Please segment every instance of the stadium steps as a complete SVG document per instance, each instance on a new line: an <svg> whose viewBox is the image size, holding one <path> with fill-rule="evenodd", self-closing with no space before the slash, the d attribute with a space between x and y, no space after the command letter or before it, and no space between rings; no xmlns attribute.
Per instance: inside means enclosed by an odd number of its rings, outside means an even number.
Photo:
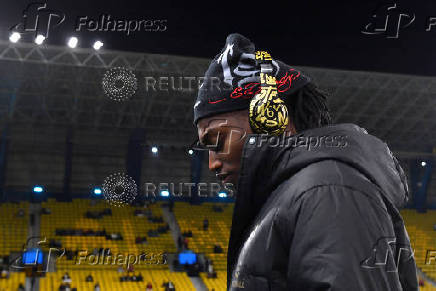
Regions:
<svg viewBox="0 0 436 291"><path fill-rule="evenodd" d="M178 224L175 216L173 212L170 212L168 207L162 207L162 213L164 221L168 223L174 242L174 243L177 247L177 240L178 238L181 234L180 228Z"/></svg>
<svg viewBox="0 0 436 291"><path fill-rule="evenodd" d="M28 232L28 237L34 237L39 239L30 241L28 247L38 247L38 242L48 242L46 237L40 237L40 223L41 203L29 203L29 217L33 217L29 219ZM39 277L33 278L26 278L25 286L32 286L32 290L40 290L39 284L40 285Z"/></svg>
<svg viewBox="0 0 436 291"><path fill-rule="evenodd" d="M163 217L165 222L167 222L170 228L174 241L174 242L177 247L177 240L180 235L181 235L181 231L176 218L173 212L170 212L168 207L162 207L162 211ZM201 277L189 277L196 291L208 291L207 287L206 286ZM169 266L171 271L173 270L173 266L172 261L174 260L170 260Z"/></svg>

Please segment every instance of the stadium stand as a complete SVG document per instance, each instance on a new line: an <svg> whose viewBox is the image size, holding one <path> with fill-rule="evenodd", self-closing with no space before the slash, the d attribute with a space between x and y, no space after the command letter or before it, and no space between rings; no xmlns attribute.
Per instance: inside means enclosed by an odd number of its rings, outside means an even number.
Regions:
<svg viewBox="0 0 436 291"><path fill-rule="evenodd" d="M25 284L25 274L22 272L11 272L9 278L7 279L0 279L0 290L14 290L14 291L18 289L19 284Z"/></svg>
<svg viewBox="0 0 436 291"><path fill-rule="evenodd" d="M226 290L227 275L227 271L217 271L217 277L215 278L208 278L206 274L207 273L200 273L200 276L203 281L208 289L208 290L212 290L213 289L216 291L222 290Z"/></svg>
<svg viewBox="0 0 436 291"><path fill-rule="evenodd" d="M427 275L434 280L436 279L436 262L434 259L429 263L428 259L426 263L427 251L436 250L435 246L436 240L436 232L433 228L436 223L436 211L427 211L427 213L419 213L411 209L404 209L401 213L405 221L406 227L410 236L411 244L415 257L417 266Z"/></svg>
<svg viewBox="0 0 436 291"><path fill-rule="evenodd" d="M204 203L200 205L192 205L186 202L175 202L174 212L178 223L182 233L192 231L192 237L188 237L189 242L188 247L196 253L202 253L212 260L215 270L226 270L227 247L230 234L231 220L233 209L233 204L219 203L221 204L208 203ZM209 221L209 226L207 231L203 231L203 221L206 217ZM221 246L223 253L214 253L214 245Z"/></svg>
<svg viewBox="0 0 436 291"><path fill-rule="evenodd" d="M176 252L176 247L170 232L163 233L156 230L157 236L149 236L149 231L165 226L162 217L161 203L150 204L147 208L150 212L150 217L143 215L135 215L135 211L139 214L143 213L144 207L112 207L104 201L92 201L88 199L75 199L71 202L58 202L50 198L47 202L42 202L42 207L50 210L50 214L41 215L41 234L46 235L48 240L54 240L60 242L62 246L68 250L89 250L109 248L114 256L120 254L126 255L148 253L159 254ZM89 264L96 260L88 260L79 264L77 254L71 261L65 256L57 260L57 271L48 273L40 282L41 290L57 290L62 282L62 276L67 272L72 279L71 287L80 290L94 290L94 284L98 282L102 290L145 290L147 283L151 282L154 290L165 290L162 286L163 282L172 281L177 290L195 290L186 273L169 272L167 264L133 264L134 271L127 273L125 264L121 265L122 273L117 270L121 266L117 263L114 267L113 260L106 260L107 256L96 264ZM67 235L59 235L59 229L76 229L98 231L106 230L106 235L113 233L121 234L122 240L111 240L103 236ZM140 273L143 281L137 282L120 282L121 276L139 276ZM112 214L103 215L99 218L92 218L86 217L86 212L97 213L102 213L109 208ZM136 243L136 237L147 237L147 243L140 245ZM90 275L94 278L93 282L86 282L85 278Z"/></svg>
<svg viewBox="0 0 436 291"><path fill-rule="evenodd" d="M429 210L425 213L419 213L414 209L405 209L400 212L404 219L407 231L408 231L417 266L422 272L432 280L436 282L436 231L435 227L436 221L436 211L432 210ZM422 290L436 290L436 287L429 282L425 282L425 286L420 288ZM419 278L423 281L427 281L423 278ZM433 255L434 259L430 259ZM434 250L434 252L430 251Z"/></svg>
<svg viewBox="0 0 436 291"><path fill-rule="evenodd" d="M1 258L10 256L13 253L19 253L22 251L28 237L29 214L28 212L29 206L28 202L11 203L9 202L0 204L0 254ZM0 290L17 290L18 284L25 284L25 274L22 272L14 272L14 270L9 270L8 274L3 274L7 269L6 265L2 265L2 274L0 276Z"/></svg>
<svg viewBox="0 0 436 291"><path fill-rule="evenodd" d="M199 274L209 291L213 289L217 291L226 289L227 273L227 250L230 233L232 213L234 205L226 203L204 203L200 205L194 205L184 202L176 202L173 210L182 233L192 231L192 237L188 237L188 247L195 252L204 254L209 259L213 262L214 269L217 274L216 278L209 278L205 272ZM203 222L205 218L209 221L208 230L203 230ZM220 246L222 249L222 253L214 253L214 246Z"/></svg>
<svg viewBox="0 0 436 291"><path fill-rule="evenodd" d="M27 202L22 202L18 203L4 203L0 204L0 238L1 236L0 245L0 256L8 255L12 252L22 252L23 244L26 242L27 238L29 219L28 211L29 205Z"/></svg>
<svg viewBox="0 0 436 291"><path fill-rule="evenodd" d="M436 287L432 285L430 284L432 283L427 282L423 283L426 285L420 287L420 291L436 291Z"/></svg>
<svg viewBox="0 0 436 291"><path fill-rule="evenodd" d="M135 276L142 275L143 279L141 282L120 282L120 278L123 274L118 273L116 270L92 270L72 270L68 271L71 278L71 287L81 291L94 291L94 286L97 282L100 284L101 290L110 291L117 291L121 290L130 291L145 290L148 282L152 283L153 290L165 290L162 284L169 281L173 282L176 287L176 290L187 290L185 291L195 290L191 282L185 273L172 272L168 270L148 270L144 272L134 272ZM65 272L63 271L57 271L59 272L47 273L47 278L42 278L40 282L40 290L57 290L62 283L62 277ZM93 282L86 282L86 277L91 274L93 278Z"/></svg>
<svg viewBox="0 0 436 291"><path fill-rule="evenodd" d="M83 199L75 199L71 202L57 202L51 199L42 203L42 207L51 209L51 214L43 215L41 219L41 235L47 236L47 239L52 239L61 242L62 247L72 251L86 250L82 254L90 254L97 250L110 248L112 254L131 254L152 253L157 255L164 253L174 253L176 250L175 245L170 232L160 233L155 237L150 237L147 232L166 226L163 221L158 223L152 222L145 216L134 216L135 210L145 209L142 207L111 207L104 201L97 201L93 206L91 200ZM105 231L106 236L100 235L59 235L59 229L89 230L102 232ZM161 203L148 205L153 217L162 217ZM105 209L111 209L111 215L105 215L100 218L89 218L85 217L87 210L93 213L104 212ZM77 265L78 261L68 260L65 256L58 260L58 267L66 267L69 265ZM147 237L147 243L143 244L136 244L136 237ZM114 240L106 238L112 234L118 234L123 238L120 240ZM88 264L80 264L79 268L84 268L95 269L96 266ZM139 268L144 268L148 267L159 268L159 266L145 264L136 266ZM99 264L103 267L112 264L109 263L105 264Z"/></svg>

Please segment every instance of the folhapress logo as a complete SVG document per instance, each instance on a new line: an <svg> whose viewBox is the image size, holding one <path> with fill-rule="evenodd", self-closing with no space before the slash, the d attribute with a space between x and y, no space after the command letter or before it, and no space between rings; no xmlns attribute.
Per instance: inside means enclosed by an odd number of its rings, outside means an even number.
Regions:
<svg viewBox="0 0 436 291"><path fill-rule="evenodd" d="M38 269L37 272L48 272L50 264L54 262L50 260L56 261L65 255L67 249L63 248L61 249L50 247L49 246L49 250L45 252L46 254L45 256L42 248L48 244L46 237L42 238L42 237L37 236L35 237L30 237L23 246L21 254L16 258L11 260L9 267L16 269L24 269L28 267L43 265L45 260L45 269ZM46 258L44 261L44 256ZM33 245L33 247L30 246Z"/></svg>
<svg viewBox="0 0 436 291"><path fill-rule="evenodd" d="M28 33L34 33L35 37L39 35L45 36L43 38L48 38L50 29L59 25L64 22L65 18L65 14L60 11L47 8L47 3L39 2L31 2L23 11L22 20L21 22L11 27L10 30L21 34Z"/></svg>
<svg viewBox="0 0 436 291"><path fill-rule="evenodd" d="M372 16L370 21L364 28L361 32L365 34L371 34L369 35L380 34L384 34L388 38L398 38L400 30L409 26L414 22L415 18L415 14L411 14L405 11L398 8L396 3L384 5L378 8Z"/></svg>
<svg viewBox="0 0 436 291"><path fill-rule="evenodd" d="M414 23L416 18L415 14L401 9L400 9L395 2L391 4L387 4L380 6L372 16L370 22L366 24L364 28L361 32L368 35L383 35L387 38L399 38L400 30L410 26ZM430 16L426 18L425 25L426 25L425 30L427 32L432 31L433 28L436 27L436 17Z"/></svg>
<svg viewBox="0 0 436 291"><path fill-rule="evenodd" d="M371 255L369 256L360 263L361 268L370 269L380 268L385 269L386 272L397 272L399 267L401 263L404 264L408 263L414 257L414 253L412 247L407 243L401 243L397 242L396 237L382 237L375 243L371 251Z"/></svg>

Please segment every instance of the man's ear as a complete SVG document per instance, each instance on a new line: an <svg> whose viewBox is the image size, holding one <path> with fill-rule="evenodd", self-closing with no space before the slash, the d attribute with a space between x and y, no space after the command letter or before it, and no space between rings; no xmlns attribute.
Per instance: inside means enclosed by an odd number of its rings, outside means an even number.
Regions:
<svg viewBox="0 0 436 291"><path fill-rule="evenodd" d="M253 133L249 121L249 109L244 109L240 111L237 111L235 116L236 116L239 127L244 128L247 135Z"/></svg>
<svg viewBox="0 0 436 291"><path fill-rule="evenodd" d="M294 124L290 119L289 122L285 131L288 132L289 132L290 135L293 135L297 133L296 129L295 128Z"/></svg>

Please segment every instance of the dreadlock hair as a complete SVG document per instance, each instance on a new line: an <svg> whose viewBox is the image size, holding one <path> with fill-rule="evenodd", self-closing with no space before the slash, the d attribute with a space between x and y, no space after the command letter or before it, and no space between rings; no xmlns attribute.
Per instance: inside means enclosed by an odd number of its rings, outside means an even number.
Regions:
<svg viewBox="0 0 436 291"><path fill-rule="evenodd" d="M299 132L307 129L320 127L331 124L331 118L327 104L327 93L321 90L315 85L313 83L309 83L297 91L283 98L288 110L289 115L291 120L294 124L296 131Z"/></svg>

